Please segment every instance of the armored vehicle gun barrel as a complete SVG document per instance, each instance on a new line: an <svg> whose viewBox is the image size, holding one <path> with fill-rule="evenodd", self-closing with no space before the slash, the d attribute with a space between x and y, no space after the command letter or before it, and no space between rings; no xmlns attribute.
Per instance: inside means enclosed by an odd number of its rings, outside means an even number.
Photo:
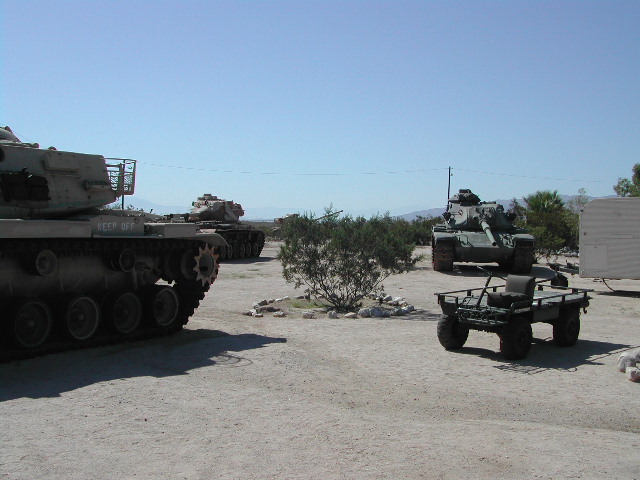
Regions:
<svg viewBox="0 0 640 480"><path fill-rule="evenodd" d="M493 234L490 226L487 222L485 218L481 217L479 217L480 224L483 230L489 239L492 245L492 246L496 246L497 242Z"/></svg>

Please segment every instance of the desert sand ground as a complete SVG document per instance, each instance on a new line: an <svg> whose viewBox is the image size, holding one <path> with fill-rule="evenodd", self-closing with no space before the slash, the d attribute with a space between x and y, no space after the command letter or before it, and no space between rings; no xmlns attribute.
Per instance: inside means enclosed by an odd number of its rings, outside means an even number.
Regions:
<svg viewBox="0 0 640 480"><path fill-rule="evenodd" d="M576 347L554 347L549 324L534 324L534 343L527 359L512 362L502 359L496 335L473 331L461 351L446 352L435 337L440 311L433 292L480 286L485 280L475 269L464 265L450 274L433 272L429 261L421 262L415 271L385 280L386 293L405 297L418 311L406 317L355 319L303 319L296 310L284 318L243 316L256 300L300 294L281 278L276 243L268 243L259 260L223 263L217 281L184 331L171 337L64 353L0 365L0 478L13 479L489 479L640 479L640 387L615 370L619 353L640 346L640 282L611 281L617 293L590 279L570 278L570 285L595 289ZM549 268L535 265L533 273L542 278L551 277ZM429 249L421 246L416 252L429 255Z"/></svg>

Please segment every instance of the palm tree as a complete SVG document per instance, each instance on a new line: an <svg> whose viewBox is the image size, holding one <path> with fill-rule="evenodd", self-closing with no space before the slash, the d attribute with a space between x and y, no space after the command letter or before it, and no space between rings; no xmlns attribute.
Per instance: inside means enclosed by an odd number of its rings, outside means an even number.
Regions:
<svg viewBox="0 0 640 480"><path fill-rule="evenodd" d="M551 213L558 212L564 208L564 202L560 197L557 191L541 190L524 197L528 212L539 214L544 213Z"/></svg>

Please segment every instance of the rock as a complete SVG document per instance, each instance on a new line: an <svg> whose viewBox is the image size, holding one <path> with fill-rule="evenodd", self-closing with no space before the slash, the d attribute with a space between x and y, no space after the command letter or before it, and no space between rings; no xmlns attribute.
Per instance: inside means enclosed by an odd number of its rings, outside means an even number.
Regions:
<svg viewBox="0 0 640 480"><path fill-rule="evenodd" d="M403 316L407 314L404 309L399 307L393 310L393 315L396 316Z"/></svg>
<svg viewBox="0 0 640 480"><path fill-rule="evenodd" d="M381 313L381 317L386 318L390 317L391 316L391 312L387 310L382 310Z"/></svg>
<svg viewBox="0 0 640 480"><path fill-rule="evenodd" d="M269 302L266 300L262 300L254 304L256 306L263 306L268 304Z"/></svg>
<svg viewBox="0 0 640 480"><path fill-rule="evenodd" d="M270 304L275 303L275 299L270 299L266 301L268 302L266 303Z"/></svg>
<svg viewBox="0 0 640 480"><path fill-rule="evenodd" d="M383 316L382 312L384 312L380 309L375 307L370 309L370 314L372 317L379 318Z"/></svg>
<svg viewBox="0 0 640 480"><path fill-rule="evenodd" d="M382 300L386 302L390 301L394 298L390 295L387 295L383 297Z"/></svg>
<svg viewBox="0 0 640 480"><path fill-rule="evenodd" d="M639 369L635 367L628 367L625 372L629 380L635 382L639 382L640 380L640 369Z"/></svg>
<svg viewBox="0 0 640 480"><path fill-rule="evenodd" d="M290 300L290 296L283 296L281 300L283 301Z"/></svg>
<svg viewBox="0 0 640 480"><path fill-rule="evenodd" d="M395 303L399 305L402 302L404 301L404 297L393 297L392 302L397 302Z"/></svg>
<svg viewBox="0 0 640 480"><path fill-rule="evenodd" d="M285 317L286 315L287 314L283 311L276 311L273 316L277 318Z"/></svg>
<svg viewBox="0 0 640 480"><path fill-rule="evenodd" d="M254 317L259 318L261 318L265 316L261 313L256 313L252 316Z"/></svg>
<svg viewBox="0 0 640 480"><path fill-rule="evenodd" d="M625 372L629 368L636 367L637 361L635 356L630 352L624 352L619 356L618 363L618 368L620 372Z"/></svg>
<svg viewBox="0 0 640 480"><path fill-rule="evenodd" d="M346 314L345 313L344 318L353 319L357 318L359 316L354 312L350 312Z"/></svg>
<svg viewBox="0 0 640 480"><path fill-rule="evenodd" d="M269 312L274 312L282 310L280 308L269 305L268 305L266 306L257 307L256 310L258 313Z"/></svg>
<svg viewBox="0 0 640 480"><path fill-rule="evenodd" d="M371 309L367 308L362 308L358 311L357 315L363 318L366 318L371 317L372 313L371 314Z"/></svg>
<svg viewBox="0 0 640 480"><path fill-rule="evenodd" d="M298 299L306 299L306 295L299 295L294 298Z"/></svg>
<svg viewBox="0 0 640 480"><path fill-rule="evenodd" d="M328 312L328 318L332 319L336 319L339 318L337 312L333 310L332 310Z"/></svg>
<svg viewBox="0 0 640 480"><path fill-rule="evenodd" d="M409 305L402 307L402 311L403 309L404 313L408 314L414 311L415 309L416 308L412 305Z"/></svg>
<svg viewBox="0 0 640 480"><path fill-rule="evenodd" d="M252 316L256 314L257 313L256 309L252 309L245 312L244 315L248 316Z"/></svg>
<svg viewBox="0 0 640 480"><path fill-rule="evenodd" d="M315 319L316 317L314 313L312 312L306 312L303 314L303 318L306 319Z"/></svg>

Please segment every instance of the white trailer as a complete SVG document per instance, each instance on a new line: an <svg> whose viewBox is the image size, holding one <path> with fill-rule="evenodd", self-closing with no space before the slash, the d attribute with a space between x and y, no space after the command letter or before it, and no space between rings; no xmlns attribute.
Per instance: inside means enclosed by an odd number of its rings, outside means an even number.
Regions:
<svg viewBox="0 0 640 480"><path fill-rule="evenodd" d="M584 206L580 217L579 262L579 277L613 279L640 279L640 197L622 197L620 198L601 198L593 200Z"/></svg>

